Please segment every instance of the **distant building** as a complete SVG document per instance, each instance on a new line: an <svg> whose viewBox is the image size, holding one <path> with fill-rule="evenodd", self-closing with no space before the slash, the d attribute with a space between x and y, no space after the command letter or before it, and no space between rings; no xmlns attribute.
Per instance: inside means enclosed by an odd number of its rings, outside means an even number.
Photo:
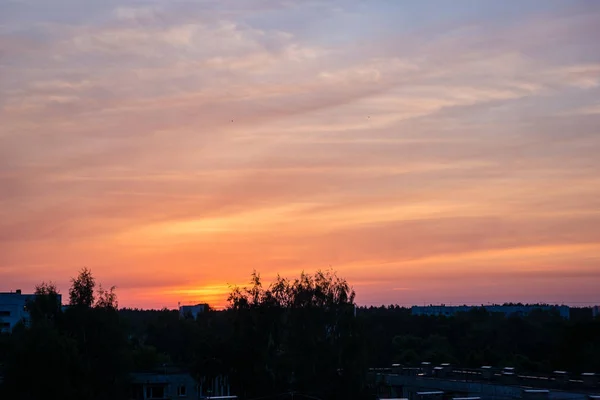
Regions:
<svg viewBox="0 0 600 400"><path fill-rule="evenodd" d="M149 399L166 399L182 397L186 398L195 399L199 398L198 386L195 380L187 373L166 374L156 373L134 373L131 377L131 398L136 400Z"/></svg>
<svg viewBox="0 0 600 400"><path fill-rule="evenodd" d="M227 397L234 400L237 396L231 396L229 382L227 377L218 376L210 380L202 378L199 382L195 379L187 372L179 370L179 371L167 367L162 371L139 373L133 373L131 376L131 383L130 398L135 400L150 399L171 399L180 398L195 399L221 397Z"/></svg>
<svg viewBox="0 0 600 400"><path fill-rule="evenodd" d="M208 304L196 304L198 305L194 305L180 306L179 309L180 317L183 318L192 317L190 318L196 319L198 315L207 311L208 309Z"/></svg>
<svg viewBox="0 0 600 400"><path fill-rule="evenodd" d="M600 317L600 306L596 306L592 307L592 314L594 319Z"/></svg>
<svg viewBox="0 0 600 400"><path fill-rule="evenodd" d="M482 308L491 313L503 313L506 317L515 316L525 316L536 310L552 311L553 310L557 311L562 318L570 319L570 309L568 306L564 306L510 305L475 306L456 306L434 305L428 306L413 306L411 310L412 315L431 316L452 316L462 312L468 312L477 308Z"/></svg>
<svg viewBox="0 0 600 400"><path fill-rule="evenodd" d="M26 309L26 304L35 298L35 294L22 294L21 290L17 290L14 292L8 292L0 293L0 331L5 332L11 332L15 325L22 321L26 324L29 324L30 318L29 314ZM59 302L61 302L61 295L58 295Z"/></svg>

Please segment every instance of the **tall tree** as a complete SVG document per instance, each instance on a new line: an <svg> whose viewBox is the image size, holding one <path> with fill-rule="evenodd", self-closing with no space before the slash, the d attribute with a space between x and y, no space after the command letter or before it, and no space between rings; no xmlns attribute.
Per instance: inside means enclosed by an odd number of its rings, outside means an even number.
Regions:
<svg viewBox="0 0 600 400"><path fill-rule="evenodd" d="M357 321L354 317L354 292L347 282L331 271L317 271L314 275L302 273L298 279L290 280L279 277L266 288L262 285L259 273L253 272L249 287L233 288L229 296L230 310L234 316L234 336L231 343L235 346L230 364L235 372L233 377L236 390L240 395L253 396L280 393L284 391L297 391L332 399L351 395L355 398L364 393L364 374L365 370L362 337Z"/></svg>
<svg viewBox="0 0 600 400"><path fill-rule="evenodd" d="M113 287L109 290L104 290L100 284L96 297L95 291L96 282L94 277L89 269L82 269L77 278L72 279L72 285L69 291L71 307L66 310L64 317L64 329L67 335L75 340L81 359L81 365L77 382L77 392L81 399L119 399L125 396L127 388L128 373L131 366L131 352L128 346L127 335L124 325L117 310L117 297Z"/></svg>
<svg viewBox="0 0 600 400"><path fill-rule="evenodd" d="M70 305L89 308L93 306L95 298L94 293L96 283L91 271L87 268L83 268L77 277L71 279L72 286L69 291L70 301Z"/></svg>

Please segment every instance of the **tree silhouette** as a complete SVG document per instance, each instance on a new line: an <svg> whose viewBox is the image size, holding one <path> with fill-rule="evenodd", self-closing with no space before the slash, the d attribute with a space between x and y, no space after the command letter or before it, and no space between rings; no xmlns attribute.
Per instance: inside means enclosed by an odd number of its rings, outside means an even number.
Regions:
<svg viewBox="0 0 600 400"><path fill-rule="evenodd" d="M96 307L105 308L118 309L118 304L116 292L115 293L116 286L112 286L110 289L106 290L100 284L97 293Z"/></svg>
<svg viewBox="0 0 600 400"><path fill-rule="evenodd" d="M35 287L34 298L27 303L26 308L30 315L32 322L36 323L43 319L50 321L55 321L61 310L61 305L58 291L55 284L52 281L47 283L43 282Z"/></svg>
<svg viewBox="0 0 600 400"><path fill-rule="evenodd" d="M71 279L72 286L69 291L70 301L70 306L84 307L89 308L93 306L95 298L94 296L95 280L90 269L83 268L77 277Z"/></svg>
<svg viewBox="0 0 600 400"><path fill-rule="evenodd" d="M232 342L235 346L234 355L231 360L232 369L236 371L233 383L240 394L251 396L280 393L284 391L297 391L314 393L327 398L350 397L358 398L364 391L364 375L366 369L360 328L354 316L354 292L345 279L340 278L332 271L318 271L314 274L302 273L298 278L291 280L278 276L267 288L263 286L260 275L255 271L251 274L250 287L233 287L229 297L229 312L233 313L234 335Z"/></svg>

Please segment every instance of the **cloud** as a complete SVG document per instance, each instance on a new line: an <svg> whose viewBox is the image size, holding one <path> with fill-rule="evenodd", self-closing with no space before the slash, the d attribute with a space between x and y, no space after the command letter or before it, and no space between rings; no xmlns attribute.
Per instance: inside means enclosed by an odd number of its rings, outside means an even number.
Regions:
<svg viewBox="0 0 600 400"><path fill-rule="evenodd" d="M65 273L91 259L106 280L123 287L127 301L146 303L152 290L173 301L176 296L203 296L227 278L237 282L253 267L293 272L316 265L335 264L365 287L372 299L378 287L415 288L402 296L417 296L427 279L452 276L454 269L478 288L497 275L509 294L510 273L520 278L550 262L557 279L571 267L573 281L586 279L588 257L595 251L598 187L596 99L600 81L596 21L599 9L586 3L524 10L513 22L483 6L476 18L440 19L411 20L385 28L386 37L377 37L386 23L384 5L358 8L355 2L262 2L89 2L92 11L67 6L65 12L33 12L38 3L11 4L0 19L0 73L9 79L0 79L0 205L5 211L0 219L0 273L5 282L21 282L19 274ZM352 28L353 41L337 37L357 13L368 22ZM419 15L420 4L402 10L407 15ZM158 278L139 277L142 269Z"/></svg>
<svg viewBox="0 0 600 400"><path fill-rule="evenodd" d="M563 114L566 116L570 116L591 115L595 115L600 114L600 104L592 104L594 105L590 105L579 108L574 110L567 111Z"/></svg>

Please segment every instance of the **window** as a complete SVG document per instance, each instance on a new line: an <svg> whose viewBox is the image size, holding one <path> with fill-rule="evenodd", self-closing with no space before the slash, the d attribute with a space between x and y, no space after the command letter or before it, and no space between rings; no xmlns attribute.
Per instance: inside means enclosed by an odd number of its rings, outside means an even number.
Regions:
<svg viewBox="0 0 600 400"><path fill-rule="evenodd" d="M1 312L0 310L0 317L10 317L11 313L10 311L6 311L2 310Z"/></svg>
<svg viewBox="0 0 600 400"><path fill-rule="evenodd" d="M186 386L182 386L184 385L178 387L178 393L177 393L179 397L185 397L186 395Z"/></svg>

